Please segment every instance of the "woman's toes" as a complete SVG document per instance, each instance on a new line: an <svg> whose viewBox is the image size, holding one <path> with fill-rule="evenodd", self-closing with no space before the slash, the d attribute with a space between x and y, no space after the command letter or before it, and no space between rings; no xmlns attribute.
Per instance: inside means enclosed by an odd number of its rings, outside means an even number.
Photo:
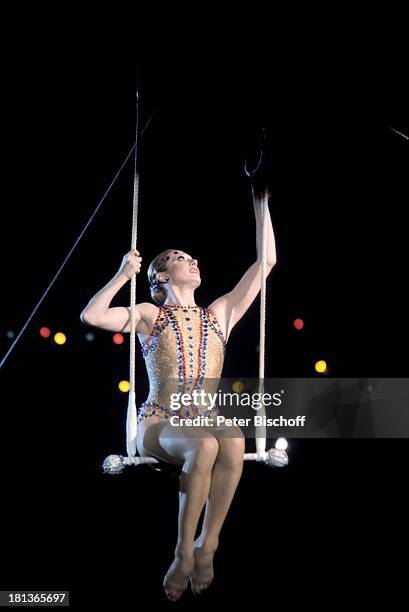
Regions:
<svg viewBox="0 0 409 612"><path fill-rule="evenodd" d="M214 572L213 569L213 561L214 551L208 551L200 547L197 547L194 552L195 560L195 565L190 579L192 591L195 595L200 593L204 590L209 587L213 579Z"/></svg>
<svg viewBox="0 0 409 612"><path fill-rule="evenodd" d="M178 601L187 587L189 576L191 573L194 565L194 561L193 557L184 557L176 556L163 581L163 586L167 597L172 601Z"/></svg>
<svg viewBox="0 0 409 612"><path fill-rule="evenodd" d="M164 589L167 597L172 601L177 601L182 595L184 591L184 589L182 590L169 585L168 583L164 583Z"/></svg>
<svg viewBox="0 0 409 612"><path fill-rule="evenodd" d="M183 592L184 591L179 591L179 592L171 588L166 588L166 585L165 588L165 592L168 599L172 601L177 601L181 596Z"/></svg>

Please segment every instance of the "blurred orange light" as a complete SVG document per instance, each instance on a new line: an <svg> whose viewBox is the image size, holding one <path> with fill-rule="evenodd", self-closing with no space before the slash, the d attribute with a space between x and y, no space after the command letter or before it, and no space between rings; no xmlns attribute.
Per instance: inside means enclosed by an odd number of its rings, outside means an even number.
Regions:
<svg viewBox="0 0 409 612"><path fill-rule="evenodd" d="M47 327L41 327L39 332L41 337L46 338L48 338L51 334L51 330Z"/></svg>
<svg viewBox="0 0 409 612"><path fill-rule="evenodd" d="M123 344L124 340L124 336L120 333L115 333L113 336L113 340L114 344L120 345Z"/></svg>

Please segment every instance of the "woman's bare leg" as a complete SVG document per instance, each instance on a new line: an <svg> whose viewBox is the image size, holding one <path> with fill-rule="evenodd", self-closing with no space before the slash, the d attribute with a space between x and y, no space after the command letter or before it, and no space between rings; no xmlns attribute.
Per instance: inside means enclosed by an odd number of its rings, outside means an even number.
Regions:
<svg viewBox="0 0 409 612"><path fill-rule="evenodd" d="M169 599L175 601L180 598L187 586L189 575L193 572L194 562L194 539L199 519L209 493L212 469L217 457L219 446L217 439L210 433L203 430L192 432L190 428L174 427L164 421L151 424L143 434L143 440L139 437L138 451L142 454L150 454L158 458L177 463L183 465L180 481L178 531L178 538L175 550L175 557L164 579L164 588Z"/></svg>
<svg viewBox="0 0 409 612"><path fill-rule="evenodd" d="M219 535L229 509L242 473L245 443L244 438L218 437L219 451L212 471L211 484L202 527L201 533L195 543L195 566L191 578L192 591L197 594L209 586L213 579L213 558L219 542Z"/></svg>

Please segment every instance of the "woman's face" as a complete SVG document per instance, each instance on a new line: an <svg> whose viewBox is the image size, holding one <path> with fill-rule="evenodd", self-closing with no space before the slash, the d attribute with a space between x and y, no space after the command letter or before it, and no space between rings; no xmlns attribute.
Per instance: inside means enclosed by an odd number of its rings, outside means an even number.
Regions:
<svg viewBox="0 0 409 612"><path fill-rule="evenodd" d="M199 286L201 282L200 273L198 266L198 261L183 251L176 251L167 254L165 257L167 261L166 269L172 283L177 285L182 284L188 284L195 288Z"/></svg>

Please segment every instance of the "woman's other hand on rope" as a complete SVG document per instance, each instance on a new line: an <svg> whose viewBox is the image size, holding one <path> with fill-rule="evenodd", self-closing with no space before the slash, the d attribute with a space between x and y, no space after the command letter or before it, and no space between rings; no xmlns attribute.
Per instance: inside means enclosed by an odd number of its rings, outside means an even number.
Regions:
<svg viewBox="0 0 409 612"><path fill-rule="evenodd" d="M139 253L136 249L130 251L124 256L120 267L117 275L122 275L130 280L134 274L140 274L142 258Z"/></svg>
<svg viewBox="0 0 409 612"><path fill-rule="evenodd" d="M139 274L141 267L142 258L137 250L135 249L130 251L124 256L119 270L107 284L93 296L86 307L80 315L81 321L94 326L113 331L130 331L129 324L129 313L127 308L123 307L110 307L111 301L121 288L132 278L134 274ZM136 325L141 318L141 313L137 311Z"/></svg>

